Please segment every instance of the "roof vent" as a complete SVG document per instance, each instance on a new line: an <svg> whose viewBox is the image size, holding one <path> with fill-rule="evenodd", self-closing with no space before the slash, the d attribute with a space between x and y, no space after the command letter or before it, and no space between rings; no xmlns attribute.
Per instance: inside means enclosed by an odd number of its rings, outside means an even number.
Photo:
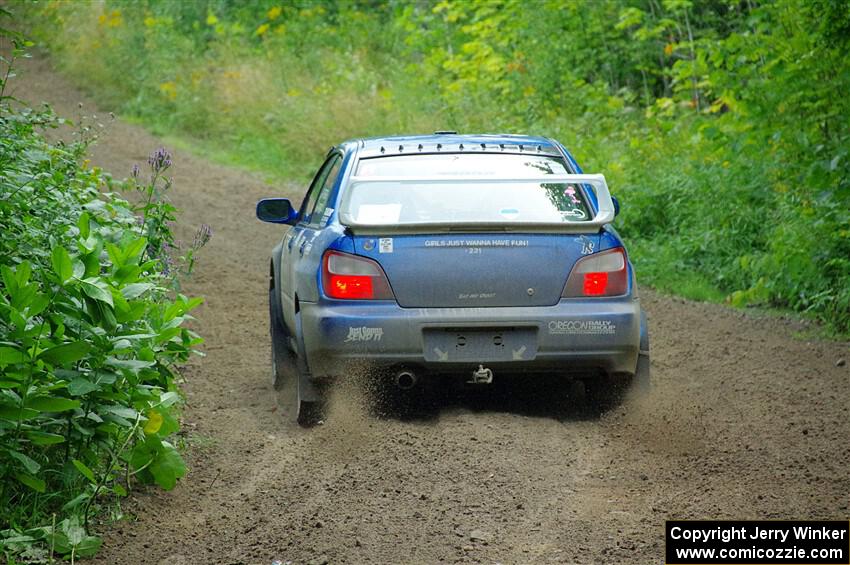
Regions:
<svg viewBox="0 0 850 565"><path fill-rule="evenodd" d="M382 145L380 148L380 151L382 154L385 153L385 149Z"/></svg>
<svg viewBox="0 0 850 565"><path fill-rule="evenodd" d="M537 146L537 151L540 152L542 151L542 146L540 145Z"/></svg>
<svg viewBox="0 0 850 565"><path fill-rule="evenodd" d="M524 150L524 146L521 144L519 146L518 145L519 151L523 151Z"/></svg>
<svg viewBox="0 0 850 565"><path fill-rule="evenodd" d="M418 145L418 150L421 152L423 149L423 145L421 144Z"/></svg>
<svg viewBox="0 0 850 565"><path fill-rule="evenodd" d="M399 145L398 151L401 153L404 149L403 145Z"/></svg>
<svg viewBox="0 0 850 565"><path fill-rule="evenodd" d="M462 143L459 146L459 148L462 152L464 149L464 145Z"/></svg>
<svg viewBox="0 0 850 565"><path fill-rule="evenodd" d="M442 149L442 144L438 143L436 146L436 148L438 151Z"/></svg>
<svg viewBox="0 0 850 565"><path fill-rule="evenodd" d="M505 145L506 144L502 143L498 145L503 152L505 149Z"/></svg>
<svg viewBox="0 0 850 565"><path fill-rule="evenodd" d="M486 145L485 143L481 143L480 146L482 150L485 150L486 149Z"/></svg>
<svg viewBox="0 0 850 565"><path fill-rule="evenodd" d="M434 135L448 135L455 134L459 133L457 131L449 130L439 130L434 132Z"/></svg>

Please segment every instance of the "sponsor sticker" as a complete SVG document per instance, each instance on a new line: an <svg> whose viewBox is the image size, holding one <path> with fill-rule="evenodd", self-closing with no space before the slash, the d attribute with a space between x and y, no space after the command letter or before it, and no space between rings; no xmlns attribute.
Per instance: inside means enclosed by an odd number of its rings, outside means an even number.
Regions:
<svg viewBox="0 0 850 565"><path fill-rule="evenodd" d="M349 327L348 335L344 341L345 343L354 342L377 342L382 340L383 332L383 328L379 327L369 327L364 326L360 327Z"/></svg>
<svg viewBox="0 0 850 565"><path fill-rule="evenodd" d="M548 327L549 333L553 335L612 335L616 333L616 325L612 322L608 320L554 320L549 322Z"/></svg>
<svg viewBox="0 0 850 565"><path fill-rule="evenodd" d="M581 219L585 219L586 215L584 211L578 208L577 208L560 212L562 219L576 218Z"/></svg>
<svg viewBox="0 0 850 565"><path fill-rule="evenodd" d="M455 239L451 240L441 239L439 240L427 240L423 243L425 247L473 247L477 248L492 247L529 247L529 241L520 239L494 239L490 240L472 239Z"/></svg>
<svg viewBox="0 0 850 565"><path fill-rule="evenodd" d="M379 253L393 253L393 238L379 238Z"/></svg>

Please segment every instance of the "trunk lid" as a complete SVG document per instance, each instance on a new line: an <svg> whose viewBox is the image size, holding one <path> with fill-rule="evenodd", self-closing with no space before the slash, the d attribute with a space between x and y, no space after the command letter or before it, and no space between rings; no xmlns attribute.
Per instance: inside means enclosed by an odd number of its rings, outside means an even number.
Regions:
<svg viewBox="0 0 850 565"><path fill-rule="evenodd" d="M549 306L558 302L570 271L577 259L597 249L599 244L599 234L540 233L460 233L424 234L354 235L355 253L375 259L383 267L399 305L408 308Z"/></svg>

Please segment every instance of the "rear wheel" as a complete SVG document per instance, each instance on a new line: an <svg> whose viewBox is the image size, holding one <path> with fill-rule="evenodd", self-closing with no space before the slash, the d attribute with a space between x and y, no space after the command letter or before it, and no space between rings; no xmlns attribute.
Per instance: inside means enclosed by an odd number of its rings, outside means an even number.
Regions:
<svg viewBox="0 0 850 565"><path fill-rule="evenodd" d="M303 427L312 427L322 422L324 418L324 411L321 402L315 401L303 400L300 395L295 401L296 411L295 418L298 424Z"/></svg>
<svg viewBox="0 0 850 565"><path fill-rule="evenodd" d="M585 381L587 398L595 408L605 411L615 407L623 401L627 394L638 396L644 396L650 392L650 359L648 354L640 353L634 374L624 373L619 373L598 376Z"/></svg>
<svg viewBox="0 0 850 565"><path fill-rule="evenodd" d="M324 417L323 402L314 399L315 395L308 400L305 390L304 377L299 376L299 378L291 379L284 383L279 394L279 403L283 418L287 421L295 423L303 427L311 427L321 422Z"/></svg>

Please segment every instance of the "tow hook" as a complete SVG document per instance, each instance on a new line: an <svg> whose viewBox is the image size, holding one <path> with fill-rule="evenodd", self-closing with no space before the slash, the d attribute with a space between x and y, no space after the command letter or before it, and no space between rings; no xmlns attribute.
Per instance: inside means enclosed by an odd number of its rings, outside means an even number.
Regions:
<svg viewBox="0 0 850 565"><path fill-rule="evenodd" d="M491 384L493 380L493 372L490 368L485 368L480 364L477 370L473 371L471 380L467 381L467 383L476 384Z"/></svg>

